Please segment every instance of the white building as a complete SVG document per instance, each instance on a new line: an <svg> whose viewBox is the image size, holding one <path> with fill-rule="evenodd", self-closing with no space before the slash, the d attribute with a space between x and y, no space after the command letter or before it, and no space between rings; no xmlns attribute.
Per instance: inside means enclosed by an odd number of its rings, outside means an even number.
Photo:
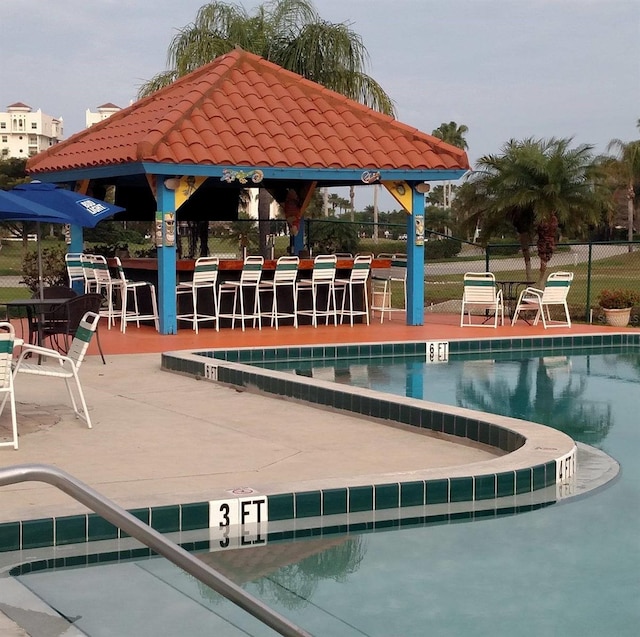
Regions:
<svg viewBox="0 0 640 637"><path fill-rule="evenodd" d="M93 112L89 109L86 110L85 122L87 128L106 119L121 109L116 105L112 103L106 103L97 107L97 112Z"/></svg>
<svg viewBox="0 0 640 637"><path fill-rule="evenodd" d="M27 158L47 149L62 139L63 133L63 121L62 117L57 118L43 113L40 109L34 112L29 105L19 102L7 106L7 112L0 112L0 158L4 159L11 158Z"/></svg>

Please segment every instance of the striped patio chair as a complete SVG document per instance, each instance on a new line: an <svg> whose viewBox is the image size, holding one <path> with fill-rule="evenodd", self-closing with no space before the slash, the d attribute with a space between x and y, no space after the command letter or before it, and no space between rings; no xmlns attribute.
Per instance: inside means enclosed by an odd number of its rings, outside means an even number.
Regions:
<svg viewBox="0 0 640 637"><path fill-rule="evenodd" d="M297 315L297 306L296 285L299 263L299 256L281 256L277 261L273 279L269 280L260 280L259 289L260 294L270 293L272 296L270 310L263 311L262 315L270 319L270 325L278 330L279 324L279 320L285 318L292 318L294 327L298 328ZM279 290L283 290L283 294L291 295L292 311L285 311L281 306L281 302Z"/></svg>
<svg viewBox="0 0 640 637"><path fill-rule="evenodd" d="M335 288L335 281L337 262L337 258L335 254L329 255L317 255L314 260L311 279L301 279L297 281L296 291L298 302L298 308L300 304L300 293L311 292L311 308L298 310L298 315L308 316L312 317L312 326L317 327L319 317L325 317L328 325L329 318L333 317L334 325L337 325L337 310ZM319 296L321 292L326 294L326 304L319 303Z"/></svg>
<svg viewBox="0 0 640 637"><path fill-rule="evenodd" d="M11 428L12 434L11 440L5 441L0 441L0 447L11 446L16 450L18 449L18 438L14 388L12 371L13 353L15 338L15 333L14 328L10 322L0 322L0 393L4 395L0 408L0 416L3 412L6 403L8 399L10 403L11 420L12 424Z"/></svg>
<svg viewBox="0 0 640 637"><path fill-rule="evenodd" d="M511 323L514 326L521 311L536 310L533 326L537 324L541 316L545 329L552 327L571 327L571 321L567 302L567 298L574 275L570 272L554 272L549 275L545 284L544 291L534 287L527 287L520 294ZM564 320L551 320L550 308L555 306L563 308Z"/></svg>
<svg viewBox="0 0 640 637"><path fill-rule="evenodd" d="M95 312L87 312L82 319L66 355L55 350L34 345L24 346L14 368L13 381L18 374L28 374L46 377L59 378L64 380L76 417L84 420L90 429L92 426L85 399L78 373L86 354L90 342L96 331L100 315ZM71 380L76 384L77 400L72 391ZM35 362L27 362L27 358L31 355L40 359ZM82 409L78 409L78 401Z"/></svg>
<svg viewBox="0 0 640 637"><path fill-rule="evenodd" d="M335 278L335 284L336 290L342 291L342 297L341 306L338 311L340 315L340 323L343 323L345 317L349 317L350 325L353 326L353 320L355 316L363 316L368 326L370 321L369 316L369 305L368 282L371 269L372 255L359 255L355 257L350 275L348 279ZM362 300L362 309L357 308L358 304L354 300L358 294Z"/></svg>
<svg viewBox="0 0 640 637"><path fill-rule="evenodd" d="M205 321L215 321L216 330L219 330L218 314L219 310L217 287L217 282L219 266L219 257L201 257L196 260L192 281L179 282L176 287L176 300L178 304L181 296L191 296L191 312L182 312L177 315L177 320L191 322L195 333L198 334L198 323ZM199 290L211 290L212 313L198 312Z"/></svg>
<svg viewBox="0 0 640 637"><path fill-rule="evenodd" d="M504 326L504 307L502 291L498 289L494 275L489 272L476 273L470 272L464 275L463 281L464 285L461 312L460 326L466 326L497 327L499 317ZM471 310L484 312L486 316L482 323L473 323ZM493 322L488 322L490 318L494 318ZM465 323L465 309L467 320ZM486 314L493 311L493 315Z"/></svg>
<svg viewBox="0 0 640 637"><path fill-rule="evenodd" d="M236 320L240 320L242 331L245 331L245 324L246 320L252 320L253 326L261 329L261 316L259 286L262 274L264 260L263 256L247 256L243 263L240 280L229 280L222 283L219 288L219 304L225 295L232 295L232 311L226 314L218 313L219 318L231 318L231 328L234 329ZM252 310L248 309L247 300L252 301Z"/></svg>

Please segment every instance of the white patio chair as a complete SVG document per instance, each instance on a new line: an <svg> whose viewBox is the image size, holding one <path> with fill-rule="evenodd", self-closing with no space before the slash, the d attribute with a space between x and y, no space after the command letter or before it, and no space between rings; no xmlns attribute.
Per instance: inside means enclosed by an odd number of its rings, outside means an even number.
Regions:
<svg viewBox="0 0 640 637"><path fill-rule="evenodd" d="M372 259L372 255L359 255L354 258L353 266L348 279L335 278L334 284L336 289L342 292L342 297L341 306L339 312L341 325L345 317L349 317L351 326L353 326L353 320L355 316L361 316L365 317L367 326L370 322L369 317L368 281L371 268ZM362 309L358 309L354 301L355 294L360 294L363 302Z"/></svg>
<svg viewBox="0 0 640 637"><path fill-rule="evenodd" d="M93 292L103 295L106 300L106 307L102 308L99 314L107 319L108 330L115 324L116 318L120 318L121 312L116 309L116 296L119 291L122 297L122 293L120 280L112 278L107 259L102 255L84 255L88 258L83 259L83 264L86 263L86 292Z"/></svg>
<svg viewBox="0 0 640 637"><path fill-rule="evenodd" d="M218 311L219 313L217 286L219 263L219 257L201 257L196 260L192 281L179 282L176 287L176 299L178 304L181 296L191 296L191 312L184 312L176 316L177 320L191 322L196 334L198 333L198 323L206 321L215 321L216 330L219 330ZM198 311L199 290L211 290L211 300L214 314L206 314Z"/></svg>
<svg viewBox="0 0 640 637"><path fill-rule="evenodd" d="M299 279L296 286L296 294L298 298L298 315L311 316L313 328L318 326L318 317L325 317L328 325L329 318L333 317L334 325L337 325L337 310L335 288L335 283L337 260L335 254L329 255L317 255L314 259L314 264L311 279ZM311 298L311 308L300 310L300 294L310 292ZM318 300L318 293L326 290L326 303L324 307L319 307Z"/></svg>
<svg viewBox="0 0 640 637"><path fill-rule="evenodd" d="M570 272L557 272L549 274L543 290L533 287L527 287L520 294L511 323L512 327L516 322L521 311L536 310L536 315L532 325L537 325L541 316L545 329L552 327L571 327L571 321L567 304L567 298L574 275ZM563 309L565 320L552 321L550 313L550 307L558 306Z"/></svg>
<svg viewBox="0 0 640 637"><path fill-rule="evenodd" d="M84 292L87 293L97 292L97 282L94 270L94 255L82 253L80 256L84 280Z"/></svg>
<svg viewBox="0 0 640 637"><path fill-rule="evenodd" d="M34 345L24 346L17 360L13 373L13 381L19 373L46 377L59 378L64 380L76 417L84 420L90 429L92 425L78 373L86 354L90 341L96 331L100 315L94 312L87 312L82 319L66 355L55 350ZM27 357L31 355L40 359L36 362L27 362ZM71 379L76 384L77 400L72 390ZM78 409L78 401L83 409Z"/></svg>
<svg viewBox="0 0 640 637"><path fill-rule="evenodd" d="M85 286L85 279L82 261L82 253L67 253L65 256L65 262L69 283L69 287L73 287L74 282L81 282Z"/></svg>
<svg viewBox="0 0 640 637"><path fill-rule="evenodd" d="M10 407L12 427L12 440L0 442L0 447L11 446L16 450L18 449L18 441L17 424L13 378L12 369L14 342L15 344L15 333L14 328L10 322L0 322L0 393L4 395L0 408L0 415L2 414L7 400L10 402Z"/></svg>
<svg viewBox="0 0 640 637"><path fill-rule="evenodd" d="M263 311L262 315L270 319L270 325L278 330L279 324L279 320L283 318L292 318L294 327L298 328L297 313L297 306L296 283L299 264L299 256L281 256L277 261L273 279L271 280L261 280L259 286L259 294L271 293L272 297L270 310ZM279 294L278 290L283 290L282 294L289 294L291 298L292 310L287 312L281 308L281 299L278 298Z"/></svg>
<svg viewBox="0 0 640 637"><path fill-rule="evenodd" d="M390 321L392 312L406 312L407 302L407 258L406 254L379 254L378 258L387 258L391 260L391 266L387 269L375 268L372 272L371 284L372 294L371 310L374 317L376 311L380 311L380 323L384 322L385 311ZM392 301L394 288L401 287L402 291L402 305L394 308Z"/></svg>
<svg viewBox="0 0 640 637"><path fill-rule="evenodd" d="M464 274L464 285L461 312L460 326L497 327L499 318L504 326L504 307L502 291L497 288L494 274L488 272L478 273L471 272ZM493 312L493 321L489 322L490 316L485 318L482 323L473 323L471 310L486 312ZM465 310L469 322L465 322Z"/></svg>
<svg viewBox="0 0 640 637"><path fill-rule="evenodd" d="M254 329L257 325L261 330L261 313L259 287L264 261L263 256L248 256L244 259L240 280L230 280L221 283L218 291L220 307L225 295L232 295L232 311L226 314L218 313L219 318L231 318L231 329L235 329L236 319L240 320L242 331L245 331L245 324L246 320L252 320ZM251 311L246 310L245 293L252 296L253 306Z"/></svg>
<svg viewBox="0 0 640 637"><path fill-rule="evenodd" d="M137 326L140 327L140 321L146 321L153 320L156 330L159 331L159 318L155 286L150 281L134 281L127 278L120 260L118 257L114 257L119 279L118 279L121 298L121 330L124 334L128 322L135 321ZM151 312L144 313L140 312L138 291L143 289L148 289L149 291L151 306ZM133 296L133 308L128 307L129 295Z"/></svg>

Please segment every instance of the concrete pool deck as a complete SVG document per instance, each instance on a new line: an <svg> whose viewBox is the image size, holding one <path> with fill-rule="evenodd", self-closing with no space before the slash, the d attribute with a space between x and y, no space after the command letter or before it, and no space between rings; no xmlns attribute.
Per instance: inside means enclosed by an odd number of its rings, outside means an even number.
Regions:
<svg viewBox="0 0 640 637"><path fill-rule="evenodd" d="M229 490L244 487L254 488L322 479L344 479L362 474L391 473L467 464L496 457L492 452L337 413L204 382L162 371L157 354L109 356L106 366L95 355L87 358L80 372L94 427L89 429L73 416L62 380L35 377L17 378L16 389L20 449L4 448L0 450L0 466L35 463L55 465L127 508L204 501L227 496ZM0 491L0 522L84 513L84 507L50 485L32 482L2 487ZM0 432L7 426L3 417Z"/></svg>

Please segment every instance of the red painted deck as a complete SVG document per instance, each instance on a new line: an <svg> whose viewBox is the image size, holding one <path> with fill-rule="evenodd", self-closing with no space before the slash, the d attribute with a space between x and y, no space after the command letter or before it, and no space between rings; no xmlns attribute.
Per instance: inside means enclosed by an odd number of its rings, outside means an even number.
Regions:
<svg viewBox="0 0 640 637"><path fill-rule="evenodd" d="M404 316L398 313L391 321L387 320L381 325L378 320L368 325L321 326L317 328L302 326L297 329L286 325L278 330L267 326L260 330L247 327L244 333L240 328L215 330L201 327L198 334L188 327L182 328L174 335L159 335L152 326L129 325L124 336L117 328L107 329L104 321L100 328L100 339L105 355L148 353L158 353L176 350L203 349L226 347L271 347L281 345L292 345L361 342L383 342L421 340L446 340L570 335L604 333L637 332L640 328L617 328L600 325L575 324L570 328L552 328L545 330L541 323L534 327L522 321L513 327L507 325L495 329L486 327L459 327L459 315L435 313L426 313L424 326L407 326L404 322ZM89 350L89 354L97 354L95 339Z"/></svg>

